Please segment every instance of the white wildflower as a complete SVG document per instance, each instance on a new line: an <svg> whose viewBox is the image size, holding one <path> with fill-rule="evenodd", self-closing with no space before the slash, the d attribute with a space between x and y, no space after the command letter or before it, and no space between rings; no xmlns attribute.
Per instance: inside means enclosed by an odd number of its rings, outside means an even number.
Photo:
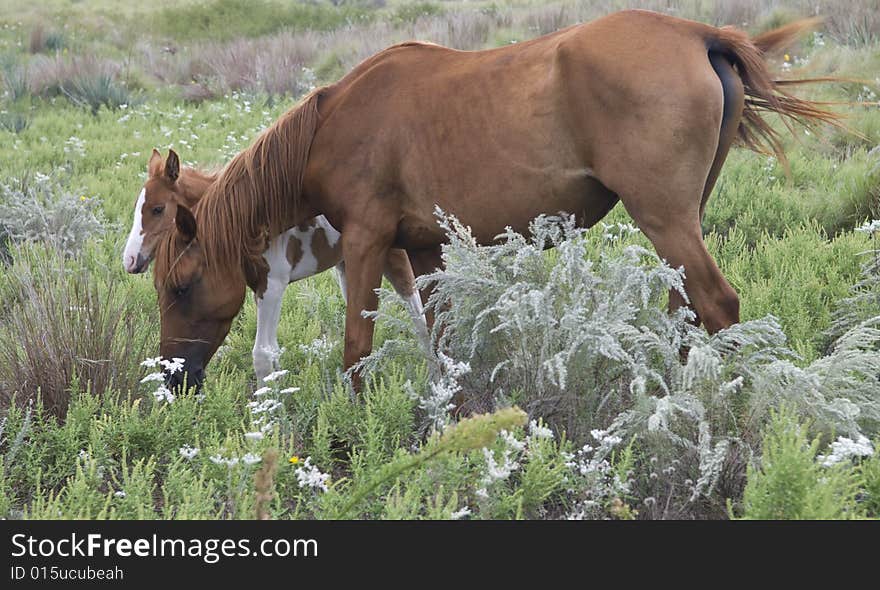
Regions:
<svg viewBox="0 0 880 590"><path fill-rule="evenodd" d="M282 406L281 402L275 399L268 398L258 402L249 402L248 405L252 414L270 413Z"/></svg>
<svg viewBox="0 0 880 590"><path fill-rule="evenodd" d="M167 359L163 359L159 361L159 362L167 372L172 374L182 370L186 359L175 357L169 360Z"/></svg>
<svg viewBox="0 0 880 590"><path fill-rule="evenodd" d="M139 381L141 383L145 383L157 381L159 382L163 382L165 378L164 374L160 372L155 372L147 375Z"/></svg>
<svg viewBox="0 0 880 590"><path fill-rule="evenodd" d="M855 231L871 235L879 231L880 231L880 220L877 219L869 221L854 230Z"/></svg>
<svg viewBox="0 0 880 590"><path fill-rule="evenodd" d="M253 392L254 397L259 397L264 395L272 391L272 387L264 386Z"/></svg>
<svg viewBox="0 0 880 590"><path fill-rule="evenodd" d="M323 335L307 345L300 345L300 350L309 356L315 357L319 359L326 359L333 350L335 346L333 342L328 339L326 335Z"/></svg>
<svg viewBox="0 0 880 590"><path fill-rule="evenodd" d="M244 434L244 435L247 440L256 441L262 440L264 437L264 433L261 431L257 431L253 432L248 432Z"/></svg>
<svg viewBox="0 0 880 590"><path fill-rule="evenodd" d="M191 460L199 453L200 449L196 447L193 447L185 443L183 446L179 448L179 454L187 460Z"/></svg>
<svg viewBox="0 0 880 590"><path fill-rule="evenodd" d="M307 457L301 466L295 470L295 474L300 487L309 487L326 492L328 488L326 483L329 479L329 474L324 474L316 467L310 463L310 457Z"/></svg>
<svg viewBox="0 0 880 590"><path fill-rule="evenodd" d="M465 506L460 509L454 512L450 515L450 519L455 520L459 520L471 514L471 509L467 506Z"/></svg>
<svg viewBox="0 0 880 590"><path fill-rule="evenodd" d="M269 382L274 381L288 374L290 372L287 370L279 370L271 373L262 379L265 382Z"/></svg>
<svg viewBox="0 0 880 590"><path fill-rule="evenodd" d="M301 388L297 387L289 387L279 391L279 394L287 394L294 393L300 391Z"/></svg>
<svg viewBox="0 0 880 590"><path fill-rule="evenodd" d="M525 449L525 443L519 440L512 434L506 430L501 430L500 435L504 440L507 447L513 450L520 452Z"/></svg>
<svg viewBox="0 0 880 590"><path fill-rule="evenodd" d="M153 393L154 398L158 402L166 401L169 404L174 402L176 398L172 391L163 385L159 385L159 386Z"/></svg>
<svg viewBox="0 0 880 590"><path fill-rule="evenodd" d="M236 457L226 458L219 454L215 454L209 458L213 463L220 465L225 465L228 467L232 467L236 465L240 460Z"/></svg>
<svg viewBox="0 0 880 590"><path fill-rule="evenodd" d="M241 459L242 462L248 465L259 463L261 461L261 457L252 453L246 453Z"/></svg>
<svg viewBox="0 0 880 590"><path fill-rule="evenodd" d="M529 425L529 429L530 435L536 438L553 439L554 435L552 430L539 424L536 420L532 420Z"/></svg>
<svg viewBox="0 0 880 590"><path fill-rule="evenodd" d="M874 450L872 445L868 438L863 435L859 435L856 441L846 437L838 437L837 441L831 443L831 454L827 455L821 455L817 458L823 466L829 467L855 457L863 457L873 455Z"/></svg>
<svg viewBox="0 0 880 590"><path fill-rule="evenodd" d="M486 462L486 476L483 481L487 486L493 482L507 479L513 471L519 467L518 463L510 457L510 449L506 449L502 454L502 459L500 464L496 460L494 452L484 447L483 452Z"/></svg>

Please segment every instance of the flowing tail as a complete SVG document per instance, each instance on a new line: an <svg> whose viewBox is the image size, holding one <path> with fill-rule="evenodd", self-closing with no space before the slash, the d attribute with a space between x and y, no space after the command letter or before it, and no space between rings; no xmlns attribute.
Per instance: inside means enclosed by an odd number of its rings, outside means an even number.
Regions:
<svg viewBox="0 0 880 590"><path fill-rule="evenodd" d="M797 97L779 88L784 85L817 81L830 81L831 79L777 81L773 79L765 61L765 55L780 50L800 36L816 27L822 19L812 18L798 21L751 38L744 32L732 27L712 29L707 39L708 50L725 56L736 68L743 84L745 96L745 106L738 132L741 141L749 148L762 153L767 153L763 146L768 146L773 154L787 166L787 161L778 132L763 118L762 113L771 112L779 115L789 130L793 130L792 123L811 127L821 123L828 123L841 128L845 128L840 121L842 116L829 110L821 103Z"/></svg>

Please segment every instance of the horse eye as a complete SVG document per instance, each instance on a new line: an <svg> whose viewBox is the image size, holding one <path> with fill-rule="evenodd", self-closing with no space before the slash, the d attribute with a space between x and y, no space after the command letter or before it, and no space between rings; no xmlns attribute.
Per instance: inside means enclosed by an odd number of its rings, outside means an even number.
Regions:
<svg viewBox="0 0 880 590"><path fill-rule="evenodd" d="M163 206L157 206L152 209L152 213L155 215L159 215L163 212L165 207Z"/></svg>
<svg viewBox="0 0 880 590"><path fill-rule="evenodd" d="M181 297L187 294L190 288L190 285L181 285L183 286L178 286L172 289L172 293L173 293L175 297Z"/></svg>

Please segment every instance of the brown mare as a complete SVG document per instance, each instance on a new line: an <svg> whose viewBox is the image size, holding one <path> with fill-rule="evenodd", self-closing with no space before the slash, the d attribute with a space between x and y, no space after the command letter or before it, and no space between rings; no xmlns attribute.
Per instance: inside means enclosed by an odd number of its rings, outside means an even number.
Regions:
<svg viewBox="0 0 880 590"><path fill-rule="evenodd" d="M345 264L342 258L340 235L323 216L318 216L288 230L272 240L263 255L268 267L266 287L262 293L256 294L257 324L253 355L255 375L259 381L278 368L277 362L282 352L277 340L277 331L284 292L289 284L314 275L334 267L344 298L346 289ZM137 199L132 226L123 254L123 263L127 272L138 273L145 271L152 259L157 241L172 231L178 203L192 208L216 179L220 172L205 172L181 166L178 155L171 149L166 160L154 149L148 164L148 177ZM418 331L427 337L423 307L414 283L414 277L406 252L392 248L387 255L384 274L407 306Z"/></svg>
<svg viewBox="0 0 880 590"><path fill-rule="evenodd" d="M349 368L372 349L373 323L360 312L375 309L383 261L390 248L406 249L417 275L438 267L444 235L434 219L435 205L461 219L480 243L489 243L508 226L522 233L537 214L572 213L585 228L596 223L620 200L663 259L686 270L685 287L694 310L710 333L739 321L739 300L705 248L701 233L701 215L728 151L737 138L754 149L765 142L783 159L777 135L759 114L766 110L803 123L833 121L836 115L781 90L771 79L762 54L780 47L814 23L803 21L752 39L737 29L716 27L645 11L625 11L525 42L492 50L467 52L414 42L393 46L365 60L337 83L315 91L278 120L230 163L191 214L185 207L177 213L175 234L160 244L154 274L161 310L161 355L186 358L186 371L201 371L225 335L242 304L246 284L259 291L267 273L260 255L268 239L320 212L341 232L348 282L344 364ZM674 294L669 305L684 304Z"/></svg>

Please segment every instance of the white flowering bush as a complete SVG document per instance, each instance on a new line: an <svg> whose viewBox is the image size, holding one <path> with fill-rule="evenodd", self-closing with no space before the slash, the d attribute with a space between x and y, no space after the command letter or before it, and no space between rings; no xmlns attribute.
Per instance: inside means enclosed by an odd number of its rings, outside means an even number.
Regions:
<svg viewBox="0 0 880 590"><path fill-rule="evenodd" d="M652 252L628 242L633 230L624 226L606 226L599 239L575 228L571 219L543 217L532 222L529 238L508 230L494 246L478 247L468 229L453 218L438 214L450 240L443 250L445 269L418 280L435 288L429 304L437 314L434 337L437 352L428 360L440 369L419 403L436 427L454 395L463 397L465 407L482 411L514 403L541 417L586 449L596 442L590 432L602 431L614 441L635 440L637 451L631 489L625 481L611 484L600 478L584 497L622 496L627 488L657 517L676 517L686 514L718 514L726 509L721 495L736 496L744 483L745 468L760 454L761 432L771 410L789 404L803 420L811 420L817 431L857 437L876 432L880 422L880 357L875 351L880 339L880 330L868 321L852 327L837 339L828 355L805 365L787 346L785 334L773 316L736 325L712 336L688 323L690 312L683 308L670 315L663 304L670 289L683 293L682 271L669 268ZM517 466L511 449L504 453L486 456L488 477L506 475ZM592 506L587 499L572 514L590 514ZM655 514L652 504L661 503L663 510ZM601 490L610 485L615 494Z"/></svg>
<svg viewBox="0 0 880 590"><path fill-rule="evenodd" d="M7 242L19 243L23 242L49 244L70 256L78 253L88 240L102 235L106 224L97 198L70 190L58 178L37 173L29 177L0 181L0 255L8 256Z"/></svg>

